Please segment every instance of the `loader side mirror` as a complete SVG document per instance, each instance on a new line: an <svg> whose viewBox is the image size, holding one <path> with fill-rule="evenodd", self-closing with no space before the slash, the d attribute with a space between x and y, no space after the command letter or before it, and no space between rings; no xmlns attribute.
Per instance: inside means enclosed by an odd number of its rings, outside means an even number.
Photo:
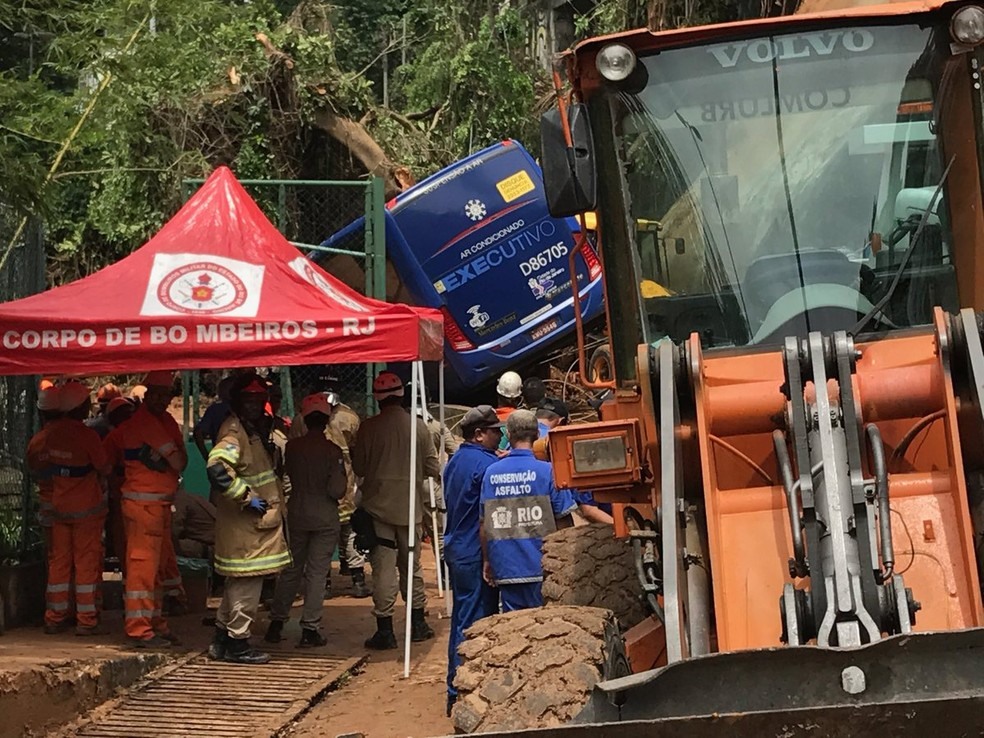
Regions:
<svg viewBox="0 0 984 738"><path fill-rule="evenodd" d="M569 105L567 112L571 133L572 147L567 147L559 109L554 109L541 116L542 166L546 196L550 213L555 217L565 217L596 208L596 175L593 146L586 108L581 102Z"/></svg>

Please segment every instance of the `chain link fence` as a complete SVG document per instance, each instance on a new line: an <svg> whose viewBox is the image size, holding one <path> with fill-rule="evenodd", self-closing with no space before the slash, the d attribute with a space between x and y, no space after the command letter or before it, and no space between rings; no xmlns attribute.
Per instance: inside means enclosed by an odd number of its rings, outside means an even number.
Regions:
<svg viewBox="0 0 984 738"><path fill-rule="evenodd" d="M0 377L0 563L25 560L40 554L41 537L37 519L37 496L34 485L27 471L25 457L28 442L37 429L36 396L37 378L31 376L13 377ZM19 218L12 217L0 207L0 303L17 299L42 291L45 286L45 263L43 231L40 221L28 220L22 229Z"/></svg>
<svg viewBox="0 0 984 738"><path fill-rule="evenodd" d="M377 177L364 181L293 180L239 180L271 221L290 242L313 257L324 269L359 293L382 300L386 300L386 274L383 181ZM371 393L371 383L379 365L339 365L297 366L275 370L284 393L281 415L292 416L300 406L300 399L312 392L330 388L339 393L342 400L363 417L375 411ZM198 373L185 373L186 423L193 424L199 413L198 403L188 401L208 392ZM326 239L361 218L363 222L344 239L330 248L319 246ZM183 182L184 200L188 199L205 180L195 179Z"/></svg>

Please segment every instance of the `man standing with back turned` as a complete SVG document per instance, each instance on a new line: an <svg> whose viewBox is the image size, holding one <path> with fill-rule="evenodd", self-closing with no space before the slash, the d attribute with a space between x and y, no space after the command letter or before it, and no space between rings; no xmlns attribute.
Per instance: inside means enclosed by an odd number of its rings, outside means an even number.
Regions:
<svg viewBox="0 0 984 738"><path fill-rule="evenodd" d="M408 573L410 524L419 527L422 519L423 478L440 474L437 452L423 421L410 415L402 406L404 388L402 380L392 372L382 372L373 382L373 393L381 412L361 424L352 453L353 471L362 478L362 506L372 518L378 544L370 554L374 582L373 598L378 631L364 643L367 648L380 650L397 648L392 620L398 589L405 594L408 574L412 574L413 582L411 621L411 641L422 641L434 637L434 632L425 620L425 593L419 555L414 557L414 572ZM417 423L416 481L417 497L415 520L409 520L410 453L411 423Z"/></svg>

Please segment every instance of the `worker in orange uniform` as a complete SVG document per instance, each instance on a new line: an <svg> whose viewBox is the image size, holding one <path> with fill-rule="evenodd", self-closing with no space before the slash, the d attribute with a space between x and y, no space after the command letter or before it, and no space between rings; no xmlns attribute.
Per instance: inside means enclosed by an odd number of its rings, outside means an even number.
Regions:
<svg viewBox="0 0 984 738"><path fill-rule="evenodd" d="M50 423L61 416L60 403L60 388L47 380L42 380L39 390L37 402L41 425L40 431L31 438L27 450L28 467L37 484L39 496L38 521L42 531L46 551L50 551L51 541L53 481L48 468L47 458L46 439Z"/></svg>
<svg viewBox="0 0 984 738"><path fill-rule="evenodd" d="M125 631L134 647L145 649L168 648L175 640L162 613L163 595L162 565L168 558L168 550L172 550L170 531L171 506L179 481L179 475L188 462L181 430L167 410L173 398L173 374L168 371L153 371L142 380L146 390L143 401L132 417L106 440L111 461L122 459L124 474L122 485L122 508L126 538L125 594Z"/></svg>
<svg viewBox="0 0 984 738"><path fill-rule="evenodd" d="M108 491L108 513L106 533L107 551L107 559L111 556L115 558L119 571L125 571L125 532L122 511L122 484L124 477L124 463L120 452L111 450L123 448L114 440L120 433L120 426L132 417L137 407L128 399L118 397L109 402L106 413L112 429L103 441L114 467L107 481Z"/></svg>
<svg viewBox="0 0 984 738"><path fill-rule="evenodd" d="M85 636L106 632L99 623L98 589L102 574L103 551L102 536L107 509L102 480L109 472L111 467L98 434L83 423L91 411L90 389L79 382L70 382L59 390L59 405L64 415L48 425L44 445L53 486L51 544L48 559L47 605L45 615L45 632L51 634L63 632L69 625L71 590L74 583L75 594L76 635Z"/></svg>
<svg viewBox="0 0 984 738"><path fill-rule="evenodd" d="M280 480L274 470L275 449L271 437L271 429L264 412L268 398L267 387L255 373L238 376L229 391L232 413L222 424L208 458L207 471L212 487L216 491L215 570L226 578L223 597L216 616L216 633L208 654L213 659L245 664L261 664L270 661L270 655L250 647L251 626L256 618L264 577L282 571L291 561L283 530L284 498Z"/></svg>

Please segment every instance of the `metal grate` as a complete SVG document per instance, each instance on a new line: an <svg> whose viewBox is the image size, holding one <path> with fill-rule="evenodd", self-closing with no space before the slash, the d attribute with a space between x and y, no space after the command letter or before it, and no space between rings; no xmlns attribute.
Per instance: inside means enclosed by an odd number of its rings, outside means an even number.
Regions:
<svg viewBox="0 0 984 738"><path fill-rule="evenodd" d="M212 736L218 738L271 736L306 710L312 701L328 690L359 665L365 659L290 654L281 651L274 653L274 659L266 665L237 665L197 658L124 698L105 716L78 731L77 735L95 738L115 738Z"/></svg>

